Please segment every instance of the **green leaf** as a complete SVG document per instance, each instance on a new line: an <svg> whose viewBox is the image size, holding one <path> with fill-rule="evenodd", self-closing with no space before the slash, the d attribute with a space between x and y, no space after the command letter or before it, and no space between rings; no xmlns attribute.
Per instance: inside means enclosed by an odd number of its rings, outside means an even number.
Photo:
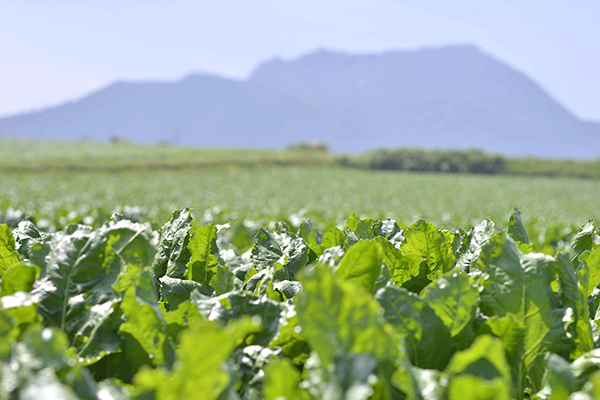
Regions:
<svg viewBox="0 0 600 400"><path fill-rule="evenodd" d="M147 271L143 271L138 278L137 284L129 288L126 292L121 305L123 312L123 316L126 322L122 323L119 330L123 334L128 335L137 342L155 365L170 364L173 362L173 350L172 345L167 336L167 324L160 311L156 290L151 274Z"/></svg>
<svg viewBox="0 0 600 400"><path fill-rule="evenodd" d="M594 223L591 219L590 221L580 228L579 232L575 235L568 247L568 252L570 257L573 262L585 251L589 251L593 250L595 229Z"/></svg>
<svg viewBox="0 0 600 400"><path fill-rule="evenodd" d="M306 242L310 248L314 248L321 244L321 238L318 232L314 229L311 221L307 219L304 219L300 226L298 230L298 236L302 238Z"/></svg>
<svg viewBox="0 0 600 400"><path fill-rule="evenodd" d="M457 335L474 319L478 304L478 290L470 284L468 276L454 273L443 275L424 289L421 296L440 318L448 328L453 337Z"/></svg>
<svg viewBox="0 0 600 400"><path fill-rule="evenodd" d="M10 267L21 262L21 258L15 249L15 243L13 235L7 225L1 223L0 228L0 279L6 270Z"/></svg>
<svg viewBox="0 0 600 400"><path fill-rule="evenodd" d="M190 300L190 295L194 290L198 290L199 292L209 296L213 293L213 289L211 287L205 286L197 282L190 280L171 278L167 276L163 276L160 280L160 289L161 299L165 302L167 310L172 310L177 308L179 304Z"/></svg>
<svg viewBox="0 0 600 400"><path fill-rule="evenodd" d="M195 305L190 301L182 303L174 310L169 311L161 307L162 314L167 324L167 334L172 343L178 343L180 334L192 325L202 318ZM158 305L162 307L162 304Z"/></svg>
<svg viewBox="0 0 600 400"><path fill-rule="evenodd" d="M115 294L111 287L121 270L121 262L116 253L108 243L107 237L100 231L92 232L90 227L76 225L70 225L65 228L62 236L53 248L46 269L46 275L35 283L34 293L40 296L40 303L38 311L43 317L45 322L51 326L55 326L68 333L73 332L81 322L80 317L85 308L102 303L115 297Z"/></svg>
<svg viewBox="0 0 600 400"><path fill-rule="evenodd" d="M27 292L32 291L35 282L40 274L40 268L34 265L27 265L21 263L8 268L5 272L0 283L0 297L11 295L20 291Z"/></svg>
<svg viewBox="0 0 600 400"><path fill-rule="evenodd" d="M33 223L29 221L21 221L13 232L18 249L20 255L31 263L37 265L43 270L46 265L46 257L49 253L51 249L50 244L52 240L52 234L47 234L41 233Z"/></svg>
<svg viewBox="0 0 600 400"><path fill-rule="evenodd" d="M257 329L257 325L248 318L244 318L223 328L215 323L199 320L187 330L181 334L181 343L177 353L179 363L169 372L161 369L157 370L146 369L139 372L134 379L133 398L146 398L145 396L154 394L153 398L164 400L176 400L180 399L199 400L212 400L217 399L227 386L229 381L229 375L223 368L224 363L238 343L245 337Z"/></svg>
<svg viewBox="0 0 600 400"><path fill-rule="evenodd" d="M337 228L333 228L325 233L322 238L321 244L313 249L315 251L316 255L320 257L326 250L335 247L342 247L344 244L345 235L341 230Z"/></svg>
<svg viewBox="0 0 600 400"><path fill-rule="evenodd" d="M210 281L210 285L214 290L217 295L221 295L234 290L235 286L235 277L228 267L220 265L218 265L215 270L215 274Z"/></svg>
<svg viewBox="0 0 600 400"><path fill-rule="evenodd" d="M217 244L217 229L215 225L210 224L201 227L193 233L187 247L191 254L191 259L187 266L186 278L200 283L206 286L210 284L211 279L216 275L217 266L222 262Z"/></svg>
<svg viewBox="0 0 600 400"><path fill-rule="evenodd" d="M406 229L405 236L405 240L400 248L402 255L415 255L421 257L427 268L427 275L430 280L433 280L443 273L452 269L455 264L455 258L452 249L452 244L453 238L446 235L434 225L421 219Z"/></svg>
<svg viewBox="0 0 600 400"><path fill-rule="evenodd" d="M135 223L128 220L122 220L117 222L111 222L108 227L101 228L103 234L107 239L109 244L121 260L124 265L116 282L113 286L114 290L121 294L134 283L142 270L151 266L157 251L158 236L144 225Z"/></svg>
<svg viewBox="0 0 600 400"><path fill-rule="evenodd" d="M272 232L263 227L256 233L254 246L252 250L252 258L254 265L262 269L275 266L277 263L284 267L277 271L277 277L282 280L292 280L296 272L308 262L308 247L303 239L290 232Z"/></svg>
<svg viewBox="0 0 600 400"><path fill-rule="evenodd" d="M575 376L580 386L582 386L588 379L591 375L600 371L600 348L596 348L586 353L571 363L571 369Z"/></svg>
<svg viewBox="0 0 600 400"><path fill-rule="evenodd" d="M0 298L1 311L2 315L10 319L11 330L13 330L19 334L27 330L30 326L38 324L41 320L37 313L37 309L39 302L39 296L29 293L20 291L11 295L7 295Z"/></svg>
<svg viewBox="0 0 600 400"><path fill-rule="evenodd" d="M321 246L325 249L337 246L343 246L344 234L340 229L334 228L324 234L322 239Z"/></svg>
<svg viewBox="0 0 600 400"><path fill-rule="evenodd" d="M381 246L383 252L385 264L389 271L391 279L399 286L401 286L406 282L419 275L420 270L420 266L423 260L419 255L414 254L404 255L387 239L383 237L377 237L372 240Z"/></svg>
<svg viewBox="0 0 600 400"><path fill-rule="evenodd" d="M282 359L274 363L268 365L265 369L265 380L263 388L264 400L280 400L284 399L291 400L309 400L310 396L308 392L300 387L300 375L297 369L293 366L289 360Z"/></svg>
<svg viewBox="0 0 600 400"><path fill-rule="evenodd" d="M343 353L358 354L362 353L371 355L376 360L388 360L393 359L397 356L395 343L392 339L388 328L380 313L380 307L376 300L361 287L349 282L339 282L329 267L317 265L314 269L305 272L305 276L301 279L303 286L303 290L298 296L296 308L303 336L314 351L316 351L325 367L333 363L336 355Z"/></svg>
<svg viewBox="0 0 600 400"><path fill-rule="evenodd" d="M461 375L456 377L452 380L448 389L448 400L508 400L512 398L508 395L509 387L504 383L499 380L488 380L479 376L469 375Z"/></svg>
<svg viewBox="0 0 600 400"><path fill-rule="evenodd" d="M547 387L541 392L550 400L557 400L568 399L571 394L578 390L578 384L568 362L561 357L555 354L549 354L546 361Z"/></svg>
<svg viewBox="0 0 600 400"><path fill-rule="evenodd" d="M556 272L555 260L550 256L534 253L522 254L512 238L496 234L484 248L475 273L478 277L482 272L486 279L482 279L483 290L480 296L480 308L483 313L491 317L487 324L490 326L493 334L502 338L508 353L519 398L521 397L524 390L526 374L535 359L543 352L565 339L565 321L566 310L562 309L557 294L552 291L551 284Z"/></svg>
<svg viewBox="0 0 600 400"><path fill-rule="evenodd" d="M470 348L454 354L445 371L449 379L448 395L449 399L463 399L467 400L478 399L488 399L507 400L511 399L510 387L511 379L510 368L504 354L504 350L501 341L489 335L482 335L477 338Z"/></svg>
<svg viewBox="0 0 600 400"><path fill-rule="evenodd" d="M98 390L98 386L87 370L79 365L67 349L68 339L63 333L56 329L33 326L24 335L22 340L18 345L13 347L10 357L10 369L6 363L2 369L3 380L0 392L1 398L28 399L54 398L77 399L94 399Z"/></svg>
<svg viewBox="0 0 600 400"><path fill-rule="evenodd" d="M508 233L514 240L522 243L529 244L529 238L526 230L520 213L518 209L514 208L513 214L511 216L509 220L508 229Z"/></svg>
<svg viewBox="0 0 600 400"><path fill-rule="evenodd" d="M489 240L494 231L495 225L491 219L486 219L472 229L468 235L468 243L464 249L462 249L457 259L456 265L459 270L465 272L469 272L471 267L478 259L483 247Z"/></svg>
<svg viewBox="0 0 600 400"><path fill-rule="evenodd" d="M353 213L348 219L346 225L346 229L350 230L351 231L355 231L357 228L360 218Z"/></svg>
<svg viewBox="0 0 600 400"><path fill-rule="evenodd" d="M383 253L379 244L374 241L362 241L352 246L344 255L336 271L336 274L340 280L345 281L352 282L365 288L368 292L372 292L376 281L380 274L383 261Z"/></svg>
<svg viewBox="0 0 600 400"><path fill-rule="evenodd" d="M394 326L397 332L404 338L407 351L413 365L420 368L437 369L442 370L448 361L453 350L450 332L443 322L427 304L424 300L404 289L392 287L387 287L376 292L376 298L384 309L384 316L387 321Z"/></svg>
<svg viewBox="0 0 600 400"><path fill-rule="evenodd" d="M103 304L94 306L90 308L78 329L73 333L72 347L76 349L76 354L78 358L83 365L89 365L96 362L107 355L120 352L122 344L119 332L119 328L122 322L121 318L122 314L117 301L113 302L109 301Z"/></svg>
<svg viewBox="0 0 600 400"><path fill-rule="evenodd" d="M161 228L158 250L153 263L152 270L157 280L166 274L170 277L175 278L183 279L187 270L187 264L191 256L188 246L190 238L189 232L193 219L190 208L186 208L182 210L174 211L170 220Z"/></svg>
<svg viewBox="0 0 600 400"><path fill-rule="evenodd" d="M393 219L388 219L381 221L376 221L371 225L371 229L375 237L383 237L387 239L395 246L399 246L402 242L404 240L403 231Z"/></svg>
<svg viewBox="0 0 600 400"><path fill-rule="evenodd" d="M591 252L585 251L587 252L582 253L579 259L585 266L582 272L583 273L587 272L588 275L587 280L587 287L582 287L582 292L585 297L589 297L592 293L594 288L600 284L600 247ZM577 273L580 275L580 272Z"/></svg>
<svg viewBox="0 0 600 400"><path fill-rule="evenodd" d="M282 314L285 310L285 306L264 296L256 296L248 294L244 292L232 292L216 297L209 297L196 291L191 294L192 301L196 306L201 315L208 320L213 321L218 321L225 325L231 321L239 319L245 316L251 316L260 318L263 327L254 335L253 343L265 346L278 334L282 320Z"/></svg>
<svg viewBox="0 0 600 400"><path fill-rule="evenodd" d="M303 336L298 321L298 314L290 315L289 311L286 317L287 321L280 329L279 334L273 339L269 345L272 348L280 348L286 358L291 360L293 364L299 367L303 366L310 354L311 350L306 340Z"/></svg>
<svg viewBox="0 0 600 400"><path fill-rule="evenodd" d="M571 352L570 357L573 359L577 358L592 349L594 344L589 316L589 310L587 298L582 292L588 287L588 273L579 274L579 280L575 272L568 254L566 253L557 254L558 278L559 284L558 293L563 305L570 308L573 314L572 317L573 323L571 323L568 329L569 334L575 345Z"/></svg>

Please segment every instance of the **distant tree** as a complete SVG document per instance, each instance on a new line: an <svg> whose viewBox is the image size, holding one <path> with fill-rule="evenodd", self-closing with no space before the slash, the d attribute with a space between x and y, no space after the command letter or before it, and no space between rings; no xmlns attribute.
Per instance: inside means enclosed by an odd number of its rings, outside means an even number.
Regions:
<svg viewBox="0 0 600 400"><path fill-rule="evenodd" d="M119 136L119 135L114 134L109 137L109 143L115 145L128 143L128 140L125 139Z"/></svg>

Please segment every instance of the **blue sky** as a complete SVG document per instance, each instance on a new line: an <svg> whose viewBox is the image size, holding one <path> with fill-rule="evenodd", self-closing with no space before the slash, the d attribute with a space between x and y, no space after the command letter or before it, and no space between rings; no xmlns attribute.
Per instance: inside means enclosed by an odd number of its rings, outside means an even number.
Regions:
<svg viewBox="0 0 600 400"><path fill-rule="evenodd" d="M276 56L293 57L319 47L324 47L355 52L366 52L456 43L472 43L531 76L574 113L583 118L600 120L600 1L596 0L413 0L405 1L383 0L220 0L216 1L58 0L0 0L0 115L43 107L76 98L117 79L176 79L195 71L208 71L239 78L245 78L258 62Z"/></svg>

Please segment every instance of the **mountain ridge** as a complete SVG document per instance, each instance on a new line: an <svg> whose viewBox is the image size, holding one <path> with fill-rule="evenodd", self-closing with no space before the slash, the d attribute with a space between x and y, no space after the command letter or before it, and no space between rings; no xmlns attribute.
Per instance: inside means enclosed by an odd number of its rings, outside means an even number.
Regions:
<svg viewBox="0 0 600 400"><path fill-rule="evenodd" d="M552 157L597 157L600 151L600 122L580 120L540 85L519 71L473 46L458 45L405 51L392 50L383 52L354 54L326 49L321 49L290 60L275 58L260 63L245 81L204 73L191 73L176 81L118 81L79 99L41 110L0 118L0 133L13 137L78 140L83 136L104 141L112 135L147 143L179 137L182 144L216 146L282 147L291 142L316 139L326 141L337 151L355 152L377 147L413 146L430 147L474 147L516 155L534 155Z"/></svg>

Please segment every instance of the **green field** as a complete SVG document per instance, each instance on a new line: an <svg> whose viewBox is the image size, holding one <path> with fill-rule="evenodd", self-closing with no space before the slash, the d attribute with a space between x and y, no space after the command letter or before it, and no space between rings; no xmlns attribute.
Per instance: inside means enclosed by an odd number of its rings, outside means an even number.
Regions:
<svg viewBox="0 0 600 400"><path fill-rule="evenodd" d="M473 224L489 216L503 222L514 206L519 206L528 222L543 225L573 224L579 226L591 218L599 219L600 181L571 179L390 172L348 169L322 166L258 167L253 168L231 167L225 170L186 169L179 171L164 170L111 173L50 173L4 174L0 179L0 215L10 207L21 211L37 220L46 219L58 227L68 222L82 222L86 215L98 216L95 223L103 223L113 211L122 206L140 207L150 220L164 221L173 209L196 205L195 215L200 218L205 211L218 208L217 219L221 221L231 218L259 219L284 218L299 212L330 224L353 213L373 217L392 217L403 222L412 222L420 217L451 227Z"/></svg>
<svg viewBox="0 0 600 400"><path fill-rule="evenodd" d="M170 169L193 168L226 168L230 166L243 166L261 164L303 164L328 163L332 161L332 156L325 154L317 154L298 151L286 151L262 149L216 148L204 148L166 145L143 145L124 142L115 144L94 142L69 142L13 140L0 138L0 172L42 172L53 170L61 172L68 171L117 171L137 169Z"/></svg>
<svg viewBox="0 0 600 400"><path fill-rule="evenodd" d="M282 400L358 399L365 400L596 399L600 390L600 240L598 228L587 220L600 218L600 180L571 178L388 171L343 166L327 153L104 144L0 141L0 175L0 399L45 398L137 400Z"/></svg>

